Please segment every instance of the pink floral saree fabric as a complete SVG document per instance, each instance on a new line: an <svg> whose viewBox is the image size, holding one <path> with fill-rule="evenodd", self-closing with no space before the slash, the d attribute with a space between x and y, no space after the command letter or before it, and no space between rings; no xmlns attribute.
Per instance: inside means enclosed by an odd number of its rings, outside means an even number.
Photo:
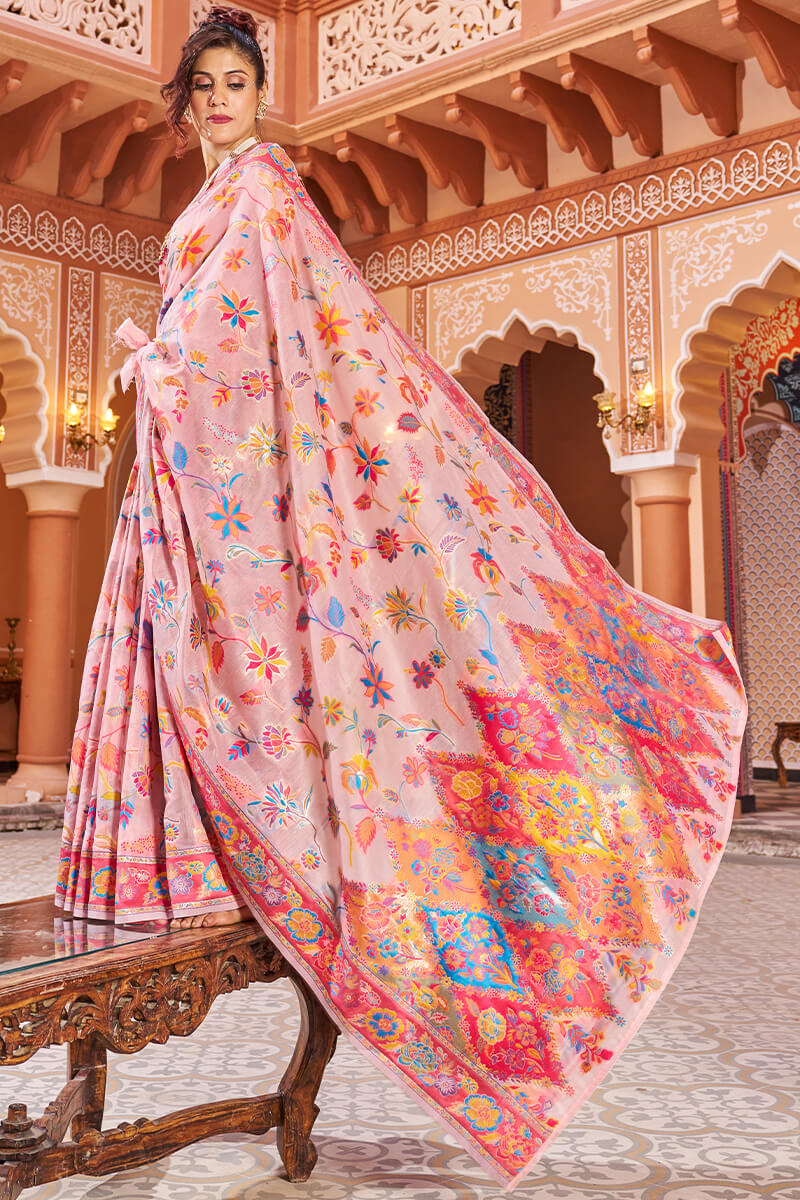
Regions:
<svg viewBox="0 0 800 1200"><path fill-rule="evenodd" d="M282 149L260 145L227 164L180 216L164 245L162 314L152 342L127 324L138 388L138 455L120 517L89 648L76 734L57 899L73 913L127 922L232 907L242 899L346 1032L396 1074L499 1178L515 1181L588 1095L647 1013L687 944L732 819L745 700L725 628L664 606L632 590L570 526L547 487L456 384L389 319L317 212Z"/></svg>

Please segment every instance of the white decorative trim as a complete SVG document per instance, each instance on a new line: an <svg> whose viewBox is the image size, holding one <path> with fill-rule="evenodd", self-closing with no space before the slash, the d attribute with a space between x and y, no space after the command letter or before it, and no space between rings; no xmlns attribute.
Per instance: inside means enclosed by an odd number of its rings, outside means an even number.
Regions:
<svg viewBox="0 0 800 1200"><path fill-rule="evenodd" d="M700 461L697 455L671 449L667 449L639 454L619 454L611 456L611 469L614 474L628 475L646 471L677 467L683 467L696 472Z"/></svg>
<svg viewBox="0 0 800 1200"><path fill-rule="evenodd" d="M259 25L258 40L265 62L267 81L267 99L270 104L274 102L274 82L276 55L276 20L246 6L238 3L236 7L251 13ZM205 18L212 5L213 0L191 0L190 21L193 29Z"/></svg>
<svg viewBox="0 0 800 1200"><path fill-rule="evenodd" d="M40 260L29 260L31 265L0 255L0 307L9 319L26 327L35 335L47 359L52 353L57 318L54 302L57 296L59 265Z"/></svg>
<svg viewBox="0 0 800 1200"><path fill-rule="evenodd" d="M412 290L411 295L411 336L416 343L427 348L428 343L427 334L427 288L423 287Z"/></svg>
<svg viewBox="0 0 800 1200"><path fill-rule="evenodd" d="M94 41L120 54L143 61L150 61L150 10L152 5L144 0L0 0L0 11L23 22L51 28L63 37ZM21 34L29 35L33 31L20 29Z"/></svg>
<svg viewBox="0 0 800 1200"><path fill-rule="evenodd" d="M434 334L433 342L437 357L442 361L448 361L450 344L457 338L465 337L481 328L487 303L495 303L509 295L512 272L505 272L490 279L469 279L465 282L441 286L433 290L432 299Z"/></svg>
<svg viewBox="0 0 800 1200"><path fill-rule="evenodd" d="M610 273L614 261L613 248L609 245L589 248L586 253L563 256L544 261L538 260L523 269L522 273L526 278L526 288L535 294L552 289L552 298L560 311L567 314L591 312L606 341L610 341L613 332L612 311L612 281Z"/></svg>
<svg viewBox="0 0 800 1200"><path fill-rule="evenodd" d="M623 307L625 323L625 360L621 367L627 401L627 412L632 418L638 409L630 363L633 358L647 360L649 381L657 388L659 382L656 375L655 350L657 343L654 312L655 296L653 265L653 237L651 231L639 231L623 238ZM652 422L645 434L639 434L629 426L624 432L625 451L636 453L649 452L656 448L656 425Z"/></svg>
<svg viewBox="0 0 800 1200"><path fill-rule="evenodd" d="M677 329L682 315L689 305L692 291L720 282L727 274L733 263L735 245L752 245L762 240L769 231L769 224L763 219L772 213L768 207L751 213L726 217L688 228L684 225L666 231L665 244L667 252L673 256L670 268L671 323Z"/></svg>
<svg viewBox="0 0 800 1200"><path fill-rule="evenodd" d="M159 237L149 236L140 240L127 228L114 235L102 222L88 228L77 216L70 216L62 221L47 209L33 216L22 202L16 202L6 212L0 205L0 238L8 249L12 245L109 267L156 276L161 244Z"/></svg>
<svg viewBox="0 0 800 1200"><path fill-rule="evenodd" d="M93 470L73 469L48 464L38 469L33 469L6 475L6 485L10 488L20 488L41 483L77 486L84 488L101 488L105 485L102 473Z"/></svg>
<svg viewBox="0 0 800 1200"><path fill-rule="evenodd" d="M676 167L668 172L599 187L579 199L563 198L542 203L527 212L513 212L502 218L479 219L451 231L432 234L370 251L361 265L369 286L378 290L405 284L421 284L445 273L462 274L471 268L500 265L507 259L575 243L586 243L641 224L663 224L670 218L685 217L708 206L727 207L775 188L800 185L800 138L794 137L793 142L777 139L759 149L743 148L726 160L714 158Z"/></svg>
<svg viewBox="0 0 800 1200"><path fill-rule="evenodd" d="M357 2L323 15L318 21L318 100L323 102L352 92L418 66L437 61L472 46L521 29L521 0L408 0L357 0Z"/></svg>
<svg viewBox="0 0 800 1200"><path fill-rule="evenodd" d="M94 272L70 266L68 277L67 348L66 390L63 431L64 437L63 455L65 467L86 468L87 452L83 450L77 451L71 449L66 440L66 407L70 400L73 389L83 389L91 398L92 366L92 332L94 305Z"/></svg>
<svg viewBox="0 0 800 1200"><path fill-rule="evenodd" d="M103 360L105 367L109 367L114 359L119 356L120 346L115 335L120 324L128 317L148 334L154 334L156 323L162 300L161 290L156 285L136 284L129 279L116 276L102 276L103 336Z"/></svg>

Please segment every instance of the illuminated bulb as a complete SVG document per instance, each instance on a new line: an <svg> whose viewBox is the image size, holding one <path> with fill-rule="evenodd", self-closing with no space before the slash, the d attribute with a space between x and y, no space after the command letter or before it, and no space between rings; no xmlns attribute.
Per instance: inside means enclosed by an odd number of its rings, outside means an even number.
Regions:
<svg viewBox="0 0 800 1200"><path fill-rule="evenodd" d="M82 418L82 409L73 401L68 405L66 416L66 423L69 428L79 428Z"/></svg>
<svg viewBox="0 0 800 1200"><path fill-rule="evenodd" d="M108 407L100 422L102 430L107 433L113 433L119 418L110 407Z"/></svg>
<svg viewBox="0 0 800 1200"><path fill-rule="evenodd" d="M594 396L595 401L597 405L598 411L601 416L612 415L614 411L615 394L612 392L604 391Z"/></svg>
<svg viewBox="0 0 800 1200"><path fill-rule="evenodd" d="M640 407L648 409L652 408L655 403L655 390L652 383L649 380L644 386L638 396L637 401Z"/></svg>

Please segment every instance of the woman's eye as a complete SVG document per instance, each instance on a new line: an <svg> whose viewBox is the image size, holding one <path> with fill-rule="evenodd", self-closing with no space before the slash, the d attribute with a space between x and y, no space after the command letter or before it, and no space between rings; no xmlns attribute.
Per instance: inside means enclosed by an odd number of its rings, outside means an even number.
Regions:
<svg viewBox="0 0 800 1200"><path fill-rule="evenodd" d="M230 85L231 88L235 90L242 90L245 86L245 84L241 82L232 82Z"/></svg>
<svg viewBox="0 0 800 1200"><path fill-rule="evenodd" d="M210 90L211 85L207 83L194 83L194 91L206 91Z"/></svg>

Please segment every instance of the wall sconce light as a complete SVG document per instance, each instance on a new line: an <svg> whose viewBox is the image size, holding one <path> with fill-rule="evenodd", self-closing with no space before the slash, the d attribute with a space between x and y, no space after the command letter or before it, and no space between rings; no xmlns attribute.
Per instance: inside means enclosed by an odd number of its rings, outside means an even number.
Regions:
<svg viewBox="0 0 800 1200"><path fill-rule="evenodd" d="M0 445L5 440L6 432L4 424L0 423Z"/></svg>
<svg viewBox="0 0 800 1200"><path fill-rule="evenodd" d="M75 451L85 451L91 446L113 446L115 442L115 429L119 418L109 406L100 421L100 435L97 436L87 429L87 417L88 395L85 389L73 388L71 394L71 398L66 410L65 421L67 433L66 437L69 447Z"/></svg>
<svg viewBox="0 0 800 1200"><path fill-rule="evenodd" d="M610 391L603 391L594 396L598 412L597 427L603 430L603 437L609 437L612 429L623 428L631 429L640 436L647 432L654 420L655 392L652 382L648 379L637 387L637 380L634 375L634 392L637 406L633 413L627 412L623 415L619 414L616 402L616 394Z"/></svg>

